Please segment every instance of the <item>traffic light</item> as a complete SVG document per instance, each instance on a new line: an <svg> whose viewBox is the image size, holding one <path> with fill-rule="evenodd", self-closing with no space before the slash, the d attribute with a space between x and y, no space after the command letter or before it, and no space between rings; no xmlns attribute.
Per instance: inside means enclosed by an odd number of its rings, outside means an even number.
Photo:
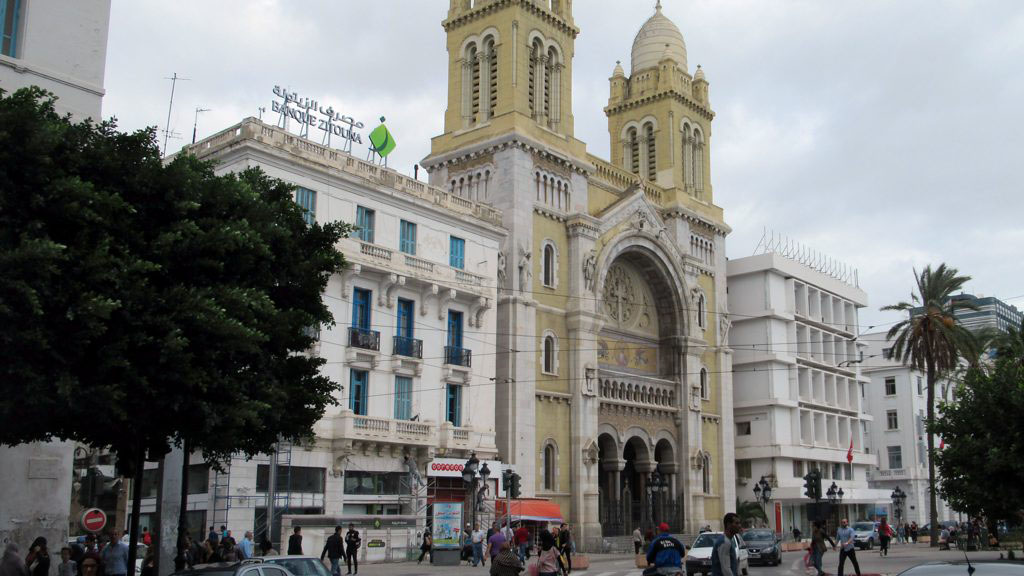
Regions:
<svg viewBox="0 0 1024 576"><path fill-rule="evenodd" d="M804 496L816 501L821 499L821 478L820 471L816 470L811 470L803 477L805 481L804 486Z"/></svg>
<svg viewBox="0 0 1024 576"><path fill-rule="evenodd" d="M510 482L512 474L512 470L507 468L502 472L502 491L506 493L510 490Z"/></svg>
<svg viewBox="0 0 1024 576"><path fill-rule="evenodd" d="M512 473L510 477L510 494L511 498L516 499L520 498L520 482L521 478L517 473Z"/></svg>

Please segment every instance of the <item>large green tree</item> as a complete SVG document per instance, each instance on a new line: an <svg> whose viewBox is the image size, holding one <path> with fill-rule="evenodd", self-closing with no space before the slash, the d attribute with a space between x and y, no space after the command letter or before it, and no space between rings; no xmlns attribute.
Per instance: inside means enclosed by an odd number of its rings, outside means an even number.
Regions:
<svg viewBox="0 0 1024 576"><path fill-rule="evenodd" d="M890 310L907 312L908 318L895 324L888 332L887 339L892 342L892 353L894 358L926 374L927 390L927 449L929 457L929 513L931 546L938 546L938 530L934 435L931 426L935 418L935 386L940 376L955 370L962 358L977 358L973 335L957 322L956 310L975 308L969 301L951 298L971 277L958 275L957 269L941 264L935 269L928 265L919 273L914 270L917 292L911 294L911 302L903 302L883 307L883 311Z"/></svg>
<svg viewBox="0 0 1024 576"><path fill-rule="evenodd" d="M1000 357L993 370L971 369L958 389L955 401L943 404L940 415L930 429L942 436L946 446L935 457L941 475L940 492L953 507L974 516L986 516L991 526L996 520L1003 519L1019 524L1024 510L1024 431L1020 417L1024 412L1024 367L1019 358Z"/></svg>
<svg viewBox="0 0 1024 576"><path fill-rule="evenodd" d="M324 360L304 353L313 343L311 328L334 323L321 297L330 276L344 268L344 258L335 246L350 228L340 223L307 225L290 187L253 169L237 175L216 176L211 165L186 155L164 165L151 130L121 134L113 123L76 123L54 112L53 98L38 89L24 89L9 95L0 93L0 298L0 443L11 444L60 438L111 448L125 468L140 472L142 460L166 454L172 444L186 442L212 460L240 452L250 455L270 450L279 438L308 439L338 386L319 372ZM138 490L131 532L138 534Z"/></svg>

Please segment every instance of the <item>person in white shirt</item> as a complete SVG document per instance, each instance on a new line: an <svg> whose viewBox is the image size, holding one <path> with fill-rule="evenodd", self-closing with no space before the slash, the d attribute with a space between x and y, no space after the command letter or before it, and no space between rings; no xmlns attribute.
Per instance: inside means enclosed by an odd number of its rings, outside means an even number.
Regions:
<svg viewBox="0 0 1024 576"><path fill-rule="evenodd" d="M486 564L483 554L483 545L486 535L487 534L476 525L471 536L471 541L473 552L473 567L477 566L481 563Z"/></svg>

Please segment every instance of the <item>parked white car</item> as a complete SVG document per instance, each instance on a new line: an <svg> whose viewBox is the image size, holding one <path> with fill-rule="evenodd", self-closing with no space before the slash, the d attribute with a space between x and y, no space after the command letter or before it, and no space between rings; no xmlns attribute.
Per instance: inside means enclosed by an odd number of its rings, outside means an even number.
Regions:
<svg viewBox="0 0 1024 576"><path fill-rule="evenodd" d="M685 568L687 576L692 576L699 574L706 576L711 573L711 557L714 545L725 537L723 532L706 532L700 534L689 549L685 561ZM748 575L748 553L742 539L739 535L735 535L733 543L737 551L738 568L744 576Z"/></svg>

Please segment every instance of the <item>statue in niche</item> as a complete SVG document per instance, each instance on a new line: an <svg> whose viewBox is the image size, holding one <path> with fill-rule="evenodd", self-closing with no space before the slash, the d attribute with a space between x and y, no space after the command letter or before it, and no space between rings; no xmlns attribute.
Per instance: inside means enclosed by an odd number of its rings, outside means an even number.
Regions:
<svg viewBox="0 0 1024 576"><path fill-rule="evenodd" d="M588 290L592 290L593 288L596 270L596 251L591 249L583 264L583 270L585 285Z"/></svg>
<svg viewBox="0 0 1024 576"><path fill-rule="evenodd" d="M532 284L532 252L521 246L520 247L520 257L518 266L519 270L519 286L520 292L528 292Z"/></svg>
<svg viewBox="0 0 1024 576"><path fill-rule="evenodd" d="M506 259L504 252L500 251L497 254L497 275L499 287L503 287L505 283L507 266Z"/></svg>

